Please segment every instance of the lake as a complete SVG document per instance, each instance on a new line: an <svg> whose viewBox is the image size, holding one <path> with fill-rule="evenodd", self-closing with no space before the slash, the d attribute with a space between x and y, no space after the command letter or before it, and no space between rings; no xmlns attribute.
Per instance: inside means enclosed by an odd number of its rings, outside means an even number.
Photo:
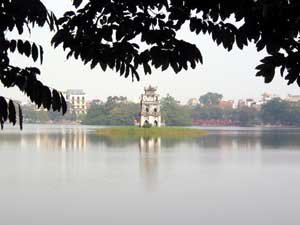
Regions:
<svg viewBox="0 0 300 225"><path fill-rule="evenodd" d="M21 132L16 128L6 127L0 134L0 224L7 225L219 225L300 225L300 129L220 128L206 128L210 134L201 137L184 139L144 138L112 138L95 135L96 127L76 126L25 125L25 129Z"/></svg>

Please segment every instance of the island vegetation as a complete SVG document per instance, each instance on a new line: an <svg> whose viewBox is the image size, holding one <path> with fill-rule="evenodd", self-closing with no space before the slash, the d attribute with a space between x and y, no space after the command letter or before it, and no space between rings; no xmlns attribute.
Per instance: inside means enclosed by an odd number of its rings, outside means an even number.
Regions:
<svg viewBox="0 0 300 225"><path fill-rule="evenodd" d="M97 134L102 135L108 136L135 137L143 136L144 137L190 137L206 135L207 133L206 131L199 129L192 128L172 127L148 127L124 126L117 126L119 127L115 127L101 128L96 130Z"/></svg>

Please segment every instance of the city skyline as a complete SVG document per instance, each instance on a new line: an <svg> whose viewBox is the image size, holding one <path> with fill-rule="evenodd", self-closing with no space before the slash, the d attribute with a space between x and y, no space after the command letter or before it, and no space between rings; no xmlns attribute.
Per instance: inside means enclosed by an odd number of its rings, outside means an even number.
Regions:
<svg viewBox="0 0 300 225"><path fill-rule="evenodd" d="M283 100L291 101L292 102L299 101L300 97L300 95L294 95L280 96L273 93L269 93L265 92L260 94L258 98L254 98L250 97L235 99L227 99L223 97L220 101L220 104L232 103L235 107L242 102L244 102L259 104L263 104L270 99L279 98ZM69 89L62 92L65 97L67 102L74 104L74 98L71 102L70 96L68 96L68 91L69 93L74 92L78 92L80 96L83 96L85 102L87 103L91 103L95 101L99 101L103 103L107 101L108 97L125 97L126 101L134 103L140 103L142 99L141 100L141 96L143 96L143 92L139 97L138 100L136 100L128 98L128 96L124 95L115 95L109 96L106 98L97 97L95 98L88 98L87 95L83 89ZM192 96L185 101L182 101L178 100L175 96L171 96L174 97L176 101L177 100L179 104L184 105L190 105L201 104L200 97L202 96ZM20 103L25 104L30 104L34 105L35 104L30 101L30 99L25 99L27 100ZM170 94L168 94L164 96L161 96L158 92L157 95L160 99L166 97ZM77 93L73 94L77 99ZM151 85L147 86L143 88L151 87ZM222 96L222 93L218 93L216 94L221 94ZM202 95L209 94L207 93L206 93ZM158 87L154 87L155 89Z"/></svg>

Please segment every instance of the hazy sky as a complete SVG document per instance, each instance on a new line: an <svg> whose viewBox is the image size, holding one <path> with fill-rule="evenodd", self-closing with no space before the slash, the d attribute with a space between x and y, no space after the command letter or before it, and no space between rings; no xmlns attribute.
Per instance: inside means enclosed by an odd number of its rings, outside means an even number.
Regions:
<svg viewBox="0 0 300 225"><path fill-rule="evenodd" d="M153 70L153 74L145 76L142 72L140 82L132 82L131 78L127 79L119 76L116 72L112 71L103 72L99 66L91 71L89 65L84 66L81 61L73 59L67 61L61 47L54 50L49 44L53 34L49 33L47 28L34 28L30 36L28 33L25 37L37 42L43 46L45 52L43 66L35 64L41 68L42 74L40 78L45 84L62 91L68 89L82 89L86 92L89 99L98 98L104 100L111 95L117 95L128 96L129 99L137 101L140 95L143 91L144 86L149 85L157 86L161 96L170 94L180 101L185 102L190 98L202 95L209 91L214 92L222 93L225 99L234 99L252 97L257 98L264 92L270 92L284 97L288 94L300 94L300 88L295 84L287 86L286 82L278 73L271 84L265 84L262 77L255 77L255 66L259 64L259 60L266 54L263 52L257 53L254 46L248 47L242 51L236 47L229 53L220 46L219 48L208 36L196 36L184 30L177 34L179 38L195 43L200 49L204 59L204 65L199 65L193 70L183 71L178 74L176 74L170 69L162 73L160 70ZM54 11L58 16L71 7L70 0L42 0L48 8ZM1 95L19 100L25 100L24 95L19 92L17 88L4 89L1 83L0 88ZM33 62L25 57L17 55L12 55L12 62L17 65L34 66ZM17 34L12 34L10 37L19 38Z"/></svg>

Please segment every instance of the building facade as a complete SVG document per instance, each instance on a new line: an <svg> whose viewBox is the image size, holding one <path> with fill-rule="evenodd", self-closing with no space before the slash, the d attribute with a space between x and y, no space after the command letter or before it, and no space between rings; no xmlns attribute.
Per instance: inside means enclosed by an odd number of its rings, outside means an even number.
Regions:
<svg viewBox="0 0 300 225"><path fill-rule="evenodd" d="M79 89L70 89L72 90L67 90L65 96L66 96L66 100L71 104L71 108L70 111L75 113L77 115L82 114L86 114L87 112L86 94L85 94L83 90Z"/></svg>
<svg viewBox="0 0 300 225"><path fill-rule="evenodd" d="M156 92L157 88L150 86L144 88L145 93L141 95L141 105L140 122L139 124L141 127L149 124L154 127L160 127L161 125L161 120L160 101L159 96Z"/></svg>
<svg viewBox="0 0 300 225"><path fill-rule="evenodd" d="M199 99L195 98L192 98L188 100L187 105L192 106L197 106L199 103Z"/></svg>
<svg viewBox="0 0 300 225"><path fill-rule="evenodd" d="M300 102L300 95L291 95L289 94L285 100L291 102Z"/></svg>
<svg viewBox="0 0 300 225"><path fill-rule="evenodd" d="M223 109L228 108L232 109L234 105L234 101L233 100L229 100L225 101L226 100L221 100L219 103L219 107Z"/></svg>

